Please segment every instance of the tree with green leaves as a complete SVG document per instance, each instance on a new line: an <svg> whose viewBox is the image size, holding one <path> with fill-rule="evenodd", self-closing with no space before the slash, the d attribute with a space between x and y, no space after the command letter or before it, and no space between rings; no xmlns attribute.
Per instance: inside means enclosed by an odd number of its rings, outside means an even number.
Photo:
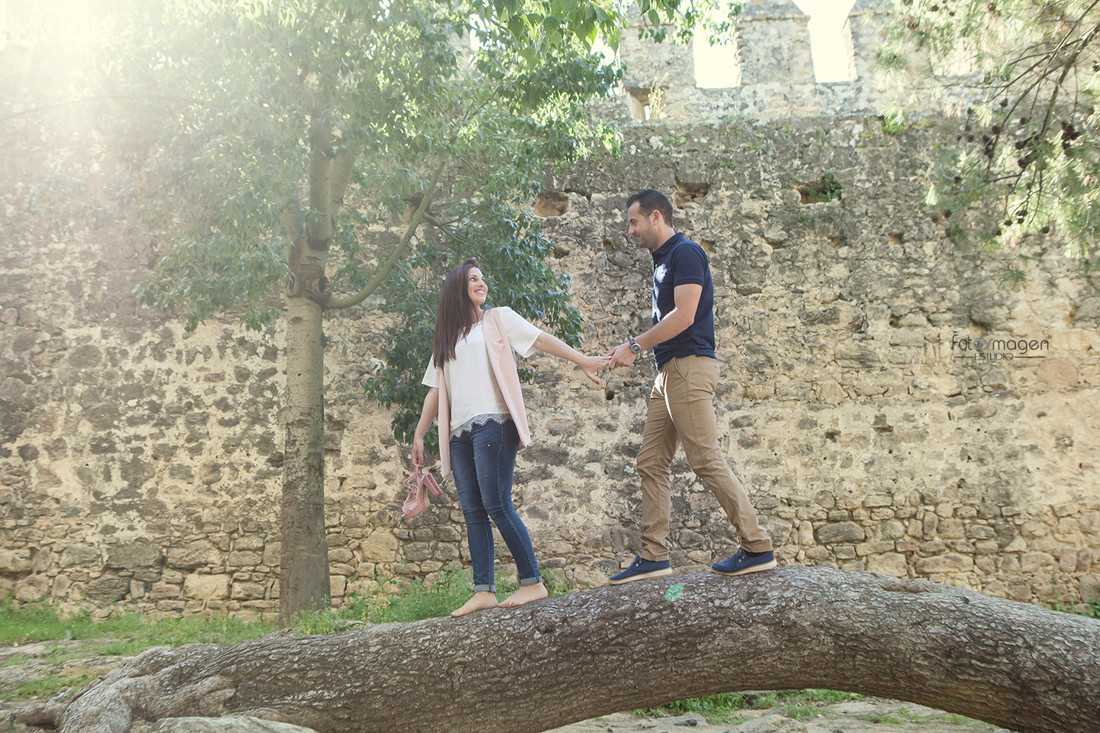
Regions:
<svg viewBox="0 0 1100 733"><path fill-rule="evenodd" d="M126 164L123 210L139 220L137 229L155 233L153 272L135 291L145 304L182 316L190 329L220 313L237 314L249 328L263 329L280 316L286 321L286 431L281 506L280 617L287 622L299 611L327 604L329 581L323 505L323 322L325 314L370 302L395 315L384 368L367 386L373 397L396 409L395 434L406 441L419 396L418 377L429 349L428 326L440 277L447 267L475 255L494 276L495 303L512 307L576 344L582 323L568 300L568 279L547 264L551 247L526 207L536 196L547 167L618 149L614 127L591 119L587 104L615 89L619 72L592 49L598 37L615 46L626 12L615 0L165 0L111 6L96 93L81 102L93 105L106 148ZM680 0L641 0L640 11L653 23L673 18ZM35 111L28 102L19 119Z"/></svg>
<svg viewBox="0 0 1100 733"><path fill-rule="evenodd" d="M948 144L929 191L928 204L957 231L968 229L987 243L1006 243L1029 235L1057 233L1066 243L1068 254L1087 256L1090 242L1100 233L1100 108L1097 101L1100 94L1100 5L1094 0L1059 0L1051 3L1026 0L896 0L887 42L880 55L886 69L914 71L940 88L946 83L963 93L965 116L952 146Z"/></svg>

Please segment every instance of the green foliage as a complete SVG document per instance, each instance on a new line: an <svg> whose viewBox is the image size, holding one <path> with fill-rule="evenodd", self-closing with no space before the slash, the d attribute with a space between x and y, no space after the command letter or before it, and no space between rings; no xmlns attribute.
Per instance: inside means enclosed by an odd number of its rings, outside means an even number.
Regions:
<svg viewBox="0 0 1100 733"><path fill-rule="evenodd" d="M888 134L899 134L905 130L906 126L904 116L900 111L895 110L881 116L880 121L880 125L883 133Z"/></svg>
<svg viewBox="0 0 1100 733"><path fill-rule="evenodd" d="M638 0L637 7L642 23L640 30L641 36L661 43L670 37L679 43L688 43L695 33L701 30L706 32L712 43L726 43L731 40L735 22L745 6L744 2L720 2L716 0L696 0L686 3L675 0L664 2L657 0Z"/></svg>
<svg viewBox="0 0 1100 733"><path fill-rule="evenodd" d="M807 689L802 690L760 692L724 693L698 698L693 698L669 703L661 707L634 711L641 716L697 714L712 723L737 723L742 719L739 713L746 710L757 710L779 708L786 717L805 721L814 717L822 705L860 699L861 695L840 691Z"/></svg>
<svg viewBox="0 0 1100 733"><path fill-rule="evenodd" d="M617 44L623 9L611 0L370 0L231 2L169 0L152 4L127 3L112 7L98 66L102 127L116 156L129 165L130 177L121 189L129 214L142 229L159 233L150 243L156 258L155 273L134 292L147 305L184 314L189 328L225 310L239 312L250 328L264 328L277 313L279 293L289 278L288 254L303 230L333 215L310 175L316 160L355 159L355 187L330 239L310 242L324 251L332 241L346 257L332 271L361 278L378 270L378 245L365 240L361 224L401 215L408 201L425 193L430 172L443 162L453 199L501 196L512 202L534 195L541 169L618 146L612 127L589 120L586 103L614 88L620 73L590 49L598 36ZM476 49L463 55L454 39L476 39ZM486 180L496 183L493 193L482 190Z"/></svg>
<svg viewBox="0 0 1100 733"><path fill-rule="evenodd" d="M1100 231L1100 200L1096 185L1100 171L1100 109L1100 67L1095 62L1100 6L1078 0L1044 3L1027 0L999 0L995 2L940 2L936 0L915 0L898 4L887 45L879 54L882 68L898 73L908 72L939 83L943 74L965 73L980 93L960 124L953 144L943 145L933 171L933 187L927 201L939 218L966 211L965 227L978 241L1006 243L1031 235L1060 234L1069 255L1087 257L1090 242ZM955 69L946 64L951 59L962 59Z"/></svg>
<svg viewBox="0 0 1100 733"><path fill-rule="evenodd" d="M397 324L385 346L385 370L367 379L366 391L384 405L397 407L395 436L408 442L424 392L418 387L430 346L437 288L442 272L468 255L480 258L493 288L493 304L506 305L577 345L581 320L569 303L568 280L554 272L548 260L553 249L525 208L539 194L546 170L599 153L618 153L621 140L614 126L592 119L588 103L615 90L622 72L591 49L597 37L616 44L625 8L610 0L359 0L262 2L167 0L161 3L128 6L118 17L101 83L124 94L111 97L105 126L129 165L128 210L147 231L156 231L154 272L134 292L145 304L182 314L189 329L223 311L238 313L249 328L265 328L279 312L281 291L296 278L322 281L328 308L353 307L379 288L384 310L395 315ZM297 270L302 253L317 254L323 274ZM672 15L679 0L646 0L645 9ZM427 226L410 227L409 212L424 202Z"/></svg>
<svg viewBox="0 0 1100 733"><path fill-rule="evenodd" d="M1051 604L1052 610L1064 613L1078 614L1095 619L1100 619L1100 599L1087 599L1080 603L1066 600L1057 592Z"/></svg>
<svg viewBox="0 0 1100 733"><path fill-rule="evenodd" d="M823 175L820 180L809 183L794 183L795 187L800 191L804 203L824 203L842 198L842 187L835 177L834 173L830 171Z"/></svg>

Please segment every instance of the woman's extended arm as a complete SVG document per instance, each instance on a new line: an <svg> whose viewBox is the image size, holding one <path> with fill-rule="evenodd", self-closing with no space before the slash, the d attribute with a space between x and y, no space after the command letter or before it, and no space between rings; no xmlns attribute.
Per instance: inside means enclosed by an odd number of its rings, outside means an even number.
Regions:
<svg viewBox="0 0 1100 733"><path fill-rule="evenodd" d="M587 356L577 351L561 340L550 334L543 332L535 339L534 348L557 357L570 361L581 367L587 377L596 384L601 384L596 375L598 371L608 366L610 362L610 356Z"/></svg>
<svg viewBox="0 0 1100 733"><path fill-rule="evenodd" d="M412 448L412 460L415 466L424 466L425 460L424 437L430 428L438 413L439 403L439 390L436 386L429 389L424 401L420 419L415 430Z"/></svg>

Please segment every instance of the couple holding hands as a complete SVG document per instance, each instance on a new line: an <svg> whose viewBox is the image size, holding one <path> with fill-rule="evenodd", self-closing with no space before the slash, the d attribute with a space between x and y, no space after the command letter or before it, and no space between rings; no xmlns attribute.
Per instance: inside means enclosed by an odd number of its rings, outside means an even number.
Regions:
<svg viewBox="0 0 1100 733"><path fill-rule="evenodd" d="M513 607L548 597L529 534L511 502L512 482L517 452L531 441L513 352L525 358L538 350L576 363L598 385L597 372L606 367L631 366L641 351L653 348L658 372L649 401L647 421L636 465L642 488L642 547L631 565L609 580L616 584L671 574L667 542L671 512L670 463L680 442L694 472L715 495L742 540L735 555L711 567L717 574L738 575L776 567L771 539L761 527L748 497L719 447L714 399L719 373L714 337L713 288L708 260L701 247L673 230L672 204L659 192L648 188L627 199L628 235L653 255L653 327L602 356L585 356L506 307L484 309L489 289L475 260L467 260L449 272L441 292L432 355L422 382L429 388L414 436L411 459L418 469L425 464L424 436L438 416L442 475L453 473L465 522L473 569L474 596L450 615L457 616L498 606ZM516 562L520 588L498 605L494 580L494 523Z"/></svg>

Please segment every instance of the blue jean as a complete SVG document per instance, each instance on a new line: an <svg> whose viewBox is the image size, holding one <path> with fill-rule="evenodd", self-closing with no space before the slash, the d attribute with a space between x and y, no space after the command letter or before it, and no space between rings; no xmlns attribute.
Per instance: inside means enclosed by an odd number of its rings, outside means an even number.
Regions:
<svg viewBox="0 0 1100 733"><path fill-rule="evenodd" d="M450 439L451 466L465 521L473 568L474 591L495 592L493 523L498 528L516 563L520 585L533 585L542 581L528 531L513 507L511 493L516 456L519 448L519 438L514 423L509 419L502 423L492 420Z"/></svg>

